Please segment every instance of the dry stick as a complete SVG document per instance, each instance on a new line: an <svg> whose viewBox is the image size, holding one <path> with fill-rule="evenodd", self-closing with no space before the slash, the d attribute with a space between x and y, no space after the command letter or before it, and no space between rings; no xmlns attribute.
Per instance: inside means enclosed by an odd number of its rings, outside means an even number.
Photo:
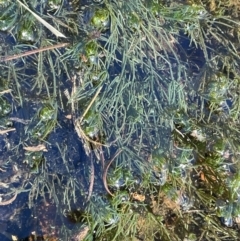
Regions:
<svg viewBox="0 0 240 241"><path fill-rule="evenodd" d="M2 57L0 58L0 62L3 62L12 60L17 59L22 57L27 56L38 53L53 49L58 48L60 48L65 47L69 45L69 43L61 43L59 44L58 44L50 46L44 47L42 48L29 51L14 55L10 56Z"/></svg>
<svg viewBox="0 0 240 241"><path fill-rule="evenodd" d="M118 150L111 160L110 160L106 166L104 171L103 174L103 178L102 176L103 180L103 183L105 188L109 195L110 194L112 196L114 196L111 192L108 187L107 180L107 173L110 166L115 159L122 151L123 150Z"/></svg>

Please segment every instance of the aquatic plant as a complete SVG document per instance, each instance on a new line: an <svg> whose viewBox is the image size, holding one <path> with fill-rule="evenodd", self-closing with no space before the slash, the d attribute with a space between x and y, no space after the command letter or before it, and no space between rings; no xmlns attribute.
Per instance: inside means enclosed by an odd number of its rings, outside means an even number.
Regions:
<svg viewBox="0 0 240 241"><path fill-rule="evenodd" d="M137 0L128 1L106 0L100 3L85 3L61 1L41 2L34 0L28 6L68 37L68 43L60 49L50 49L44 47L58 44L63 40L58 39L29 13L19 5L10 6L6 3L1 8L0 24L5 22L4 31L11 29L11 33L17 41L7 54L12 55L37 48L45 50L13 60L3 57L1 64L1 77L8 80L12 93L3 93L2 102L3 116L16 115L14 111L30 102L31 114L28 121L18 118L26 128L16 126L20 137L11 148L11 157L26 150L26 144L36 144L45 143L48 152L26 153L24 172L30 171L28 179L23 182L21 192L25 188L29 193L29 204L32 208L37 198L52 199L58 206L58 212L65 210L72 214L71 209L84 210L79 217L70 217L81 224L79 229L87 227L85 240L129 240L133 239L154 240L234 240L238 235L238 229L228 228L238 224L239 212L239 176L238 172L239 140L239 70L238 41L239 21L236 15L240 11L233 8L238 5L225 2L216 5L215 1L207 1L180 3ZM25 13L25 21L18 24L12 14L13 8ZM72 235L66 227L64 234ZM12 100L12 108L8 105L7 100ZM30 34L36 30L36 38ZM16 164L10 158L8 163ZM230 10L226 11L226 6L231 6Z"/></svg>

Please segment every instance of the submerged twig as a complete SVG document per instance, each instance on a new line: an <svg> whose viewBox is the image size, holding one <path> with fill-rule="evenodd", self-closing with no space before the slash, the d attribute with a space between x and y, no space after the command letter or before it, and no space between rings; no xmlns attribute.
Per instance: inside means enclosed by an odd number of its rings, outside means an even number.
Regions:
<svg viewBox="0 0 240 241"><path fill-rule="evenodd" d="M108 193L108 195L109 193L112 197L113 195L109 189L108 187L107 180L107 173L110 166L115 159L122 151L123 150L118 150L113 157L108 163L105 168L103 172L103 178L102 176L104 186L106 190Z"/></svg>
<svg viewBox="0 0 240 241"><path fill-rule="evenodd" d="M50 46L45 47L38 49L32 50L18 54L9 56L3 57L0 58L0 62L3 62L12 60L27 56L38 53L53 49L58 48L60 48L65 47L69 45L69 43L61 43L59 44L58 44Z"/></svg>
<svg viewBox="0 0 240 241"><path fill-rule="evenodd" d="M91 152L90 156L91 154L90 160L91 164L90 171L90 181L88 194L87 201L89 201L91 197L93 191L94 179L95 173L92 154Z"/></svg>

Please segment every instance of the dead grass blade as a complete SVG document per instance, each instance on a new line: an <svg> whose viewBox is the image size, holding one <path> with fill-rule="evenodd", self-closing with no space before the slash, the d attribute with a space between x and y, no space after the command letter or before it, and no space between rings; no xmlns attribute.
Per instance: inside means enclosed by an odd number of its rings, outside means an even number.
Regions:
<svg viewBox="0 0 240 241"><path fill-rule="evenodd" d="M2 135L12 131L13 131L17 130L14 128L10 128L12 129L0 130L0 135Z"/></svg>
<svg viewBox="0 0 240 241"><path fill-rule="evenodd" d="M21 2L22 1L17 0L18 3L22 6L28 11L40 22L54 34L58 37L61 37L66 38L66 36L64 35L52 26L39 16L28 8L26 5Z"/></svg>
<svg viewBox="0 0 240 241"><path fill-rule="evenodd" d="M14 196L10 199L9 200L0 202L0 206L5 206L11 204L16 198L18 193L16 192Z"/></svg>
<svg viewBox="0 0 240 241"><path fill-rule="evenodd" d="M80 123L81 123L87 113L96 99L100 92L102 88L102 85L97 91L94 96L87 108L83 114L80 119Z"/></svg>
<svg viewBox="0 0 240 241"><path fill-rule="evenodd" d="M45 151L46 153L47 150L45 145L41 144L40 144L36 146L26 146L22 148L25 150L31 152L41 151Z"/></svg>
<svg viewBox="0 0 240 241"><path fill-rule="evenodd" d="M6 93L11 93L12 89L6 89L8 90L0 91L0 95L2 95Z"/></svg>

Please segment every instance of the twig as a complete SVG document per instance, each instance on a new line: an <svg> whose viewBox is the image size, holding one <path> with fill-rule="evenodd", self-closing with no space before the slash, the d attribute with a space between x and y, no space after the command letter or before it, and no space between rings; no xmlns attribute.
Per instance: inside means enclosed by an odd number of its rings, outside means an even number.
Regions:
<svg viewBox="0 0 240 241"><path fill-rule="evenodd" d="M107 180L107 173L110 166L115 159L122 151L123 150L118 150L111 160L109 161L104 170L102 180L103 178L103 183L105 188L109 195L110 194L112 196L114 196L111 192L108 187Z"/></svg>
<svg viewBox="0 0 240 241"><path fill-rule="evenodd" d="M0 58L0 62L3 62L12 60L27 56L38 53L53 49L58 48L60 48L65 47L69 45L69 43L61 43L59 44L58 44L50 46L44 47L42 48L29 51L14 55L10 56L2 57Z"/></svg>

